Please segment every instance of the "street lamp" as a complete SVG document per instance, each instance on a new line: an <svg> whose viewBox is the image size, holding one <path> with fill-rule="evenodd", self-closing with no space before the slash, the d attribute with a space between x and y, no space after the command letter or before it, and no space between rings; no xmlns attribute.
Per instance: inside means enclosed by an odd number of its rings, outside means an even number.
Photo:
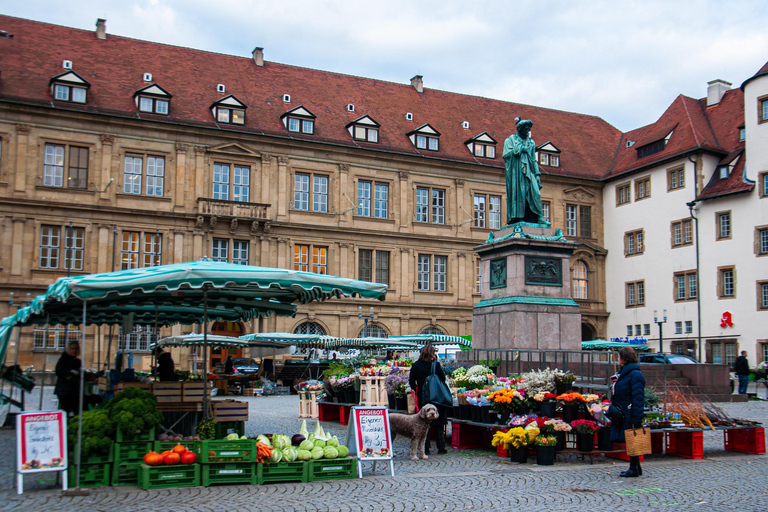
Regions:
<svg viewBox="0 0 768 512"><path fill-rule="evenodd" d="M697 338L698 360L700 363L702 359L701 320L701 294L699 288L700 278L699 274L700 270L699 247L699 232L698 217L693 214L693 210L698 201L696 200L686 203L689 209L690 216L694 220L695 228L695 242L696 264L696 280L697 292L696 296L697 306Z"/></svg>
<svg viewBox="0 0 768 512"><path fill-rule="evenodd" d="M368 327L369 321L372 323L374 319L374 309L371 305L370 310L370 315L366 317L363 317L362 306L358 306L358 318L364 320L365 326L363 333L364 333L363 337L369 337Z"/></svg>
<svg viewBox="0 0 768 512"><path fill-rule="evenodd" d="M663 353L663 333L662 324L666 323L667 319L667 311L665 308L663 311L663 319L659 319L657 310L654 310L654 322L659 326L660 346L660 353Z"/></svg>

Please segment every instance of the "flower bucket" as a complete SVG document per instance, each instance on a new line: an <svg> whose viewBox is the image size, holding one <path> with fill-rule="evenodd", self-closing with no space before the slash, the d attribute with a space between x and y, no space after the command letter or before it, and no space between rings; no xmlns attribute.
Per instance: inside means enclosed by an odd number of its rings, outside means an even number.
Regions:
<svg viewBox="0 0 768 512"><path fill-rule="evenodd" d="M461 414L461 407L458 405L454 405L452 409L453 409L453 413L452 417L458 420L462 419Z"/></svg>
<svg viewBox="0 0 768 512"><path fill-rule="evenodd" d="M460 409L460 419L463 420L471 421L472 417L471 410L472 405L471 407L469 404L461 404L459 405Z"/></svg>
<svg viewBox="0 0 768 512"><path fill-rule="evenodd" d="M396 409L399 411L407 411L407 398L405 397L399 398L401 397L395 397L396 403Z"/></svg>
<svg viewBox="0 0 768 512"><path fill-rule="evenodd" d="M594 443L594 437L595 437L593 433L576 433L577 443L577 450L583 452L589 452L593 451Z"/></svg>
<svg viewBox="0 0 768 512"><path fill-rule="evenodd" d="M528 446L523 446L519 448L511 447L509 448L510 458L510 462L526 463L529 449Z"/></svg>
<svg viewBox="0 0 768 512"><path fill-rule="evenodd" d="M525 416L529 414L530 412L530 407L526 406L520 406L515 409L515 414L519 416Z"/></svg>
<svg viewBox="0 0 768 512"><path fill-rule="evenodd" d="M507 410L498 415L498 418L497 423L501 425L506 425L509 421L510 416L510 412L511 411Z"/></svg>
<svg viewBox="0 0 768 512"><path fill-rule="evenodd" d="M555 448L555 451L562 451L565 449L566 443L566 432L560 431L561 432L556 432L552 435L557 438L557 443L554 448Z"/></svg>
<svg viewBox="0 0 768 512"><path fill-rule="evenodd" d="M544 416L550 418L554 418L556 410L556 402L540 402L539 405L539 410L540 416Z"/></svg>
<svg viewBox="0 0 768 512"><path fill-rule="evenodd" d="M536 449L537 465L544 465L548 466L554 464L555 456L555 446L537 446Z"/></svg>
<svg viewBox="0 0 768 512"><path fill-rule="evenodd" d="M390 410L396 410L397 408L396 397L395 399L394 395L388 394L387 396L388 402L388 406Z"/></svg>
<svg viewBox="0 0 768 512"><path fill-rule="evenodd" d="M561 394L565 393L572 390L572 383L561 383L563 384L556 383L556 394L560 395Z"/></svg>
<svg viewBox="0 0 768 512"><path fill-rule="evenodd" d="M570 423L578 419L578 415L580 406L580 404L563 404L563 421Z"/></svg>
<svg viewBox="0 0 768 512"><path fill-rule="evenodd" d="M353 388L346 388L344 391L344 399L345 403L354 403L355 391Z"/></svg>
<svg viewBox="0 0 768 512"><path fill-rule="evenodd" d="M359 389L355 389L353 392L353 402L351 403L358 404L360 403L361 394L361 390Z"/></svg>
<svg viewBox="0 0 768 512"><path fill-rule="evenodd" d="M482 423L482 414L481 407L479 406L470 406L471 408L471 421L478 423Z"/></svg>
<svg viewBox="0 0 768 512"><path fill-rule="evenodd" d="M601 427L597 434L597 442L599 450L609 451L613 451L613 443L611 440L611 428L605 426Z"/></svg>
<svg viewBox="0 0 768 512"><path fill-rule="evenodd" d="M481 412L482 423L489 424L495 423L495 419L496 419L491 406L480 406Z"/></svg>

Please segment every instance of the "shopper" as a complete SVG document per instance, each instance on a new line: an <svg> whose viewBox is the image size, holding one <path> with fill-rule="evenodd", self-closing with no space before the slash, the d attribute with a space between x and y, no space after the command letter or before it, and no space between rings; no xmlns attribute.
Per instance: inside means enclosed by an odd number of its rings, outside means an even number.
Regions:
<svg viewBox="0 0 768 512"><path fill-rule="evenodd" d="M740 356L736 359L734 369L738 379L738 394L747 394L749 370L749 365L747 357L747 351L742 351Z"/></svg>
<svg viewBox="0 0 768 512"><path fill-rule="evenodd" d="M428 403L422 398L426 378L431 374L432 364L435 361L435 374L445 383L445 376L437 357L433 346L429 344L422 348L418 361L414 362L411 368L409 380L410 387L416 392L417 402L419 409ZM438 450L437 454L443 454L447 453L444 434L444 428L447 424L447 414L446 407L437 405L439 417L430 424L430 433L434 433ZM430 434L428 433L426 438L425 449L425 454L429 454L430 448Z"/></svg>
<svg viewBox="0 0 768 512"><path fill-rule="evenodd" d="M624 347L619 350L619 361L620 369L617 375L617 379L613 386L612 404L620 413L620 417L612 419L611 432L611 441L625 443L624 430L634 427L641 428L644 415L645 397L644 399L645 378L640 370L638 362L638 357L634 349L630 347ZM637 477L643 475L639 456L631 456L629 469L619 474L623 477Z"/></svg>
<svg viewBox="0 0 768 512"><path fill-rule="evenodd" d="M80 372L81 362L79 358L80 350L79 342L75 341L71 341L67 344L65 352L62 355L57 363L55 370L57 381L55 388L55 392L59 401L59 408L69 414L76 415L79 409Z"/></svg>
<svg viewBox="0 0 768 512"><path fill-rule="evenodd" d="M228 355L224 365L224 373L228 375L229 375L233 374L234 370L234 366L233 359L231 355Z"/></svg>
<svg viewBox="0 0 768 512"><path fill-rule="evenodd" d="M170 353L166 352L160 347L155 347L155 356L157 360L158 377L160 381L178 381L178 377L175 373L175 365Z"/></svg>

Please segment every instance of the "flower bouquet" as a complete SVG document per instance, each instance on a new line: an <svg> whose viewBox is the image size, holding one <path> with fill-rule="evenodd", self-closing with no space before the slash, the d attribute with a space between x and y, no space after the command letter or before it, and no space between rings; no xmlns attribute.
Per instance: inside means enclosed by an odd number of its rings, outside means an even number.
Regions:
<svg viewBox="0 0 768 512"><path fill-rule="evenodd" d="M556 437L552 436L538 436L534 441L535 446L552 447L556 446L557 442Z"/></svg>
<svg viewBox="0 0 768 512"><path fill-rule="evenodd" d="M571 391L558 395L558 401L563 405L563 418L565 421L570 423L578 418L579 413L584 400L583 396L580 393Z"/></svg>
<svg viewBox="0 0 768 512"><path fill-rule="evenodd" d="M594 446L594 435L600 428L598 424L591 420L576 420L570 423L577 434L577 450L584 452L591 452Z"/></svg>
<svg viewBox="0 0 768 512"><path fill-rule="evenodd" d="M518 390L506 388L493 392L488 395L488 400L492 405L494 412L503 416L506 414L508 416L511 411L515 409L516 405L520 404L524 398L522 394Z"/></svg>
<svg viewBox="0 0 768 512"><path fill-rule="evenodd" d="M548 369L529 372L522 375L521 379L525 382L525 386L530 395L534 395L540 393L550 393L556 390L555 376L555 372L547 368Z"/></svg>
<svg viewBox="0 0 768 512"><path fill-rule="evenodd" d="M558 443L558 439L554 436L539 436L533 441L536 447L537 465L553 465L554 463L556 447Z"/></svg>
<svg viewBox="0 0 768 512"><path fill-rule="evenodd" d="M541 392L533 395L533 401L537 406L542 416L550 417L550 418L555 416L557 401L557 395L552 393L545 392Z"/></svg>
<svg viewBox="0 0 768 512"><path fill-rule="evenodd" d="M568 371L564 372L560 370L553 371L554 377L556 393L561 394L572 389L572 384L577 379L575 375Z"/></svg>
<svg viewBox="0 0 768 512"><path fill-rule="evenodd" d="M562 420L552 418L554 419L548 419L545 423L544 431L549 435L553 435L557 440L556 451L561 451L565 449L566 433L572 431L572 426Z"/></svg>

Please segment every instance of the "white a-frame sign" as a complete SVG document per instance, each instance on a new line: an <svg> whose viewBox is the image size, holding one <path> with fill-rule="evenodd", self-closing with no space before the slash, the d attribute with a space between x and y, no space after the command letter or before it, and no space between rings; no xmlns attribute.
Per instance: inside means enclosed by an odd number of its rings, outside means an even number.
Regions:
<svg viewBox="0 0 768 512"><path fill-rule="evenodd" d="M347 439L346 445L350 451L350 456L354 455L357 459L358 477L362 479L362 462L373 462L375 471L375 462L382 461L387 461L390 468L391 476L394 476L393 456L388 411L388 407L378 406L355 406L351 408L348 424Z"/></svg>

